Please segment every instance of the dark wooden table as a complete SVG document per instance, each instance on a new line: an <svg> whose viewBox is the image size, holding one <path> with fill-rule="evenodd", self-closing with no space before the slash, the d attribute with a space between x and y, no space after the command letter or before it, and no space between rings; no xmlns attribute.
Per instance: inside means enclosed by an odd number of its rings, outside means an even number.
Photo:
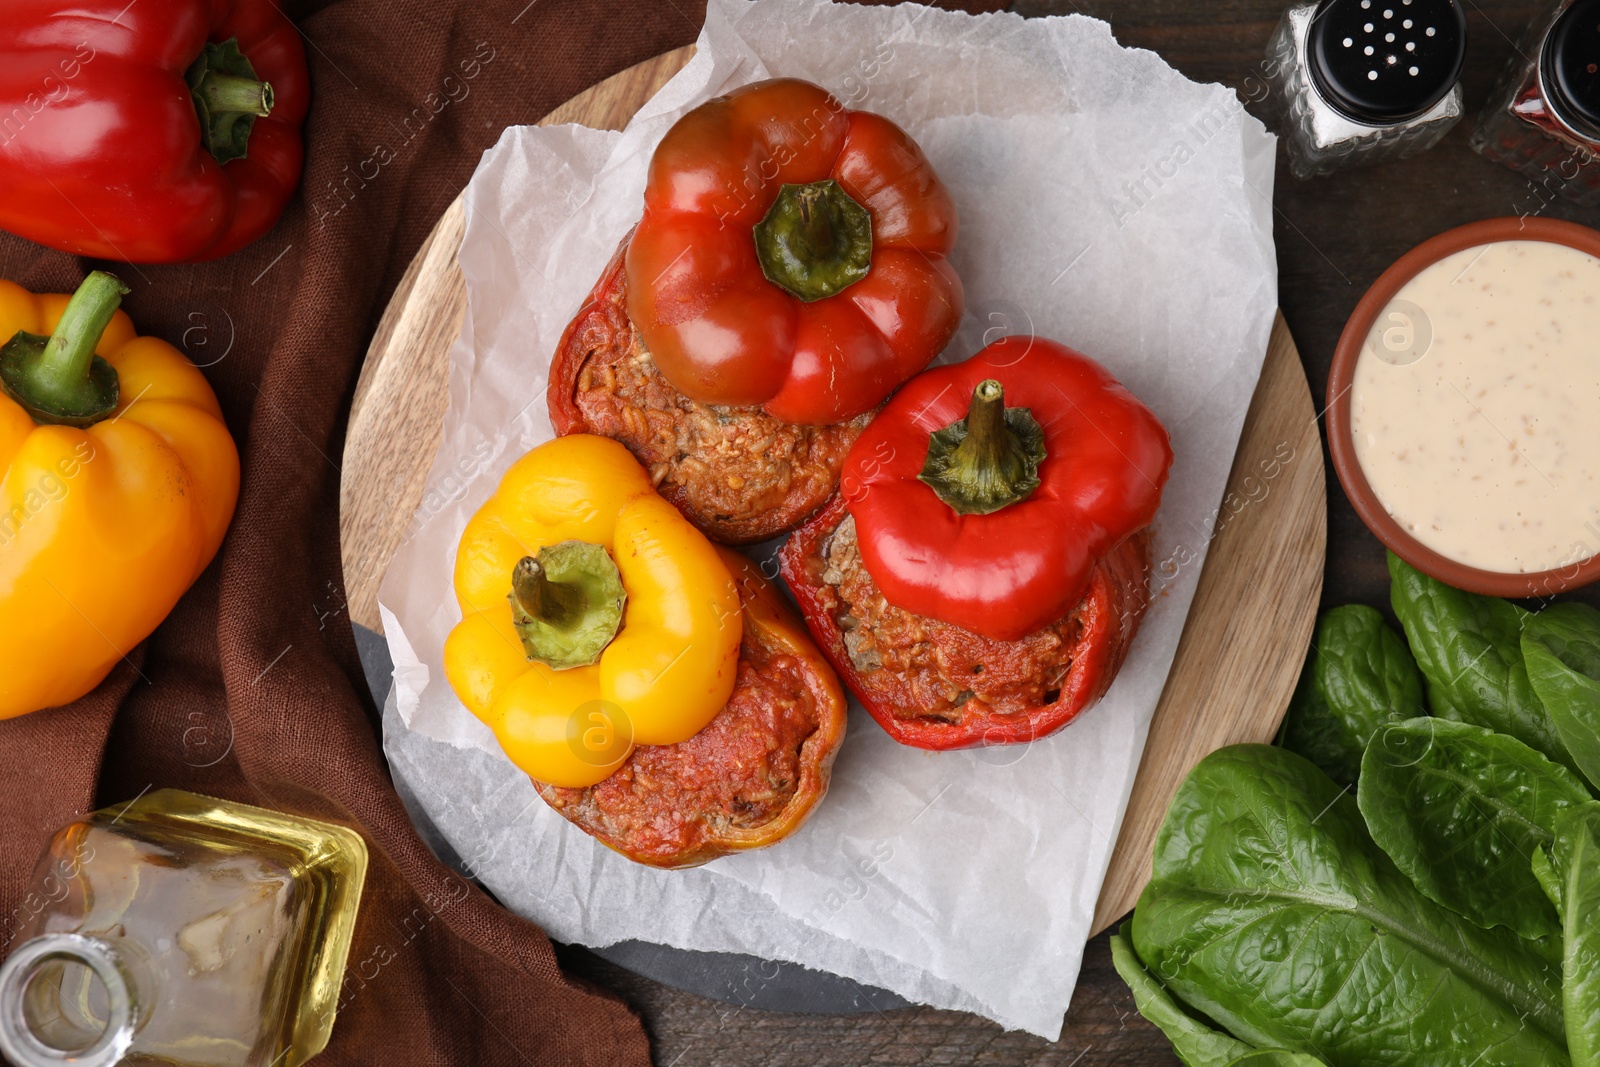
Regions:
<svg viewBox="0 0 1600 1067"><path fill-rule="evenodd" d="M1472 124L1537 7L1529 3L1464 0L1469 16L1469 50L1464 78L1468 116L1435 149L1406 161L1303 183L1294 181L1280 162L1274 195L1281 306L1300 348L1319 411L1335 341L1358 298L1383 269L1407 249L1442 230L1484 217L1535 214L1600 225L1600 211L1551 201L1522 176L1480 159L1467 145ZM625 971L581 949L563 950L570 970L622 994L648 1022L659 1067L828 1067L832 1065L1054 1065L1084 1067L1167 1067L1178 1063L1161 1034L1134 1012L1131 996L1112 968L1105 936L1091 942L1062 1037L1056 1044L1010 1032L976 1016L921 1007L855 1016L819 1016L742 1009L675 990ZM1014 9L1027 16L1083 14L1108 20L1122 44L1153 50L1194 80L1227 84L1264 115L1261 68L1265 44L1283 8L1270 0L1016 0ZM1388 611L1385 553L1354 513L1329 466L1329 539L1324 606L1363 601ZM1600 585L1578 596L1600 606Z"/></svg>

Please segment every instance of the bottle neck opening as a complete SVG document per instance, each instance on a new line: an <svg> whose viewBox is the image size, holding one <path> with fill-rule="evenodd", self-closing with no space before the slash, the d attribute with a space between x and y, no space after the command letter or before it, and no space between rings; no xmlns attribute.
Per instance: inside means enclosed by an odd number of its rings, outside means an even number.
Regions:
<svg viewBox="0 0 1600 1067"><path fill-rule="evenodd" d="M28 940L16 948L0 969L0 1049L19 1067L48 1067L70 1064L74 1067L110 1067L120 1061L131 1048L138 1020L136 992L129 970L112 941L74 934L48 934Z"/></svg>

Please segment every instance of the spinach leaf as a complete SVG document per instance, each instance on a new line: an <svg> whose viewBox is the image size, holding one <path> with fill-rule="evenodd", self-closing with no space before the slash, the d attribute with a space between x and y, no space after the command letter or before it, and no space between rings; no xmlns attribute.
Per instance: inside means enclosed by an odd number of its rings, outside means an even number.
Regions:
<svg viewBox="0 0 1600 1067"><path fill-rule="evenodd" d="M1558 823L1556 850L1561 859L1556 866L1564 869L1564 930L1563 991L1567 1040L1574 1067L1600 1067L1600 920L1600 804L1593 803L1566 813Z"/></svg>
<svg viewBox="0 0 1600 1067"><path fill-rule="evenodd" d="M1363 760L1358 791L1359 808L1373 839L1426 896L1484 927L1506 926L1529 939L1547 938L1552 952L1560 935L1560 922L1532 870L1534 849L1552 842L1556 820L1564 811L1592 800L1578 777L1514 738L1469 724L1422 717L1386 727L1371 742Z"/></svg>
<svg viewBox="0 0 1600 1067"><path fill-rule="evenodd" d="M1515 737L1555 761L1576 769L1555 727L1531 687L1521 648L1521 629L1529 614L1508 601L1459 591L1420 572L1390 553L1391 601L1427 683L1428 698L1435 716L1472 723Z"/></svg>
<svg viewBox="0 0 1600 1067"><path fill-rule="evenodd" d="M1280 1049L1263 1049L1253 1051L1231 1062L1227 1067L1326 1067L1324 1061L1306 1054Z"/></svg>
<svg viewBox="0 0 1600 1067"><path fill-rule="evenodd" d="M1316 1054L1333 1067L1382 1064L1416 1067L1459 1067L1469 1049L1476 1067L1567 1067L1557 970L1509 930L1477 928L1421 895L1370 838L1354 801L1305 758L1271 746L1243 745L1220 750L1203 760L1180 787L1157 838L1153 877L1134 912L1133 941L1140 957L1177 997L1246 1043Z"/></svg>
<svg viewBox="0 0 1600 1067"><path fill-rule="evenodd" d="M1592 784L1600 788L1600 611L1582 604L1563 604L1549 608L1527 620L1520 641L1531 686L1544 706L1575 763Z"/></svg>
<svg viewBox="0 0 1600 1067"><path fill-rule="evenodd" d="M1532 861L1532 872L1544 892L1560 916L1565 914L1564 895L1564 881L1557 872L1544 847L1540 846L1535 848Z"/></svg>
<svg viewBox="0 0 1600 1067"><path fill-rule="evenodd" d="M1161 1029L1171 1043L1178 1058L1188 1067L1225 1067L1251 1051L1251 1047L1194 1019L1174 1001L1169 993L1148 971L1137 955L1129 936L1129 924L1125 924L1110 940L1113 962L1119 974L1132 990L1136 1006L1142 1016Z"/></svg>
<svg viewBox="0 0 1600 1067"><path fill-rule="evenodd" d="M1301 1053L1280 1049L1256 1049L1192 1017L1150 973L1138 956L1131 939L1131 923L1125 923L1110 939L1113 962L1119 974L1129 986L1140 1014L1159 1028L1172 1044L1175 1053L1186 1067L1326 1067L1322 1060Z"/></svg>
<svg viewBox="0 0 1600 1067"><path fill-rule="evenodd" d="M1309 658L1289 707L1283 745L1313 761L1338 784L1354 784L1359 773L1362 755L1374 733L1385 723L1426 715L1422 676L1404 641L1385 622L1380 612L1366 605L1347 605L1327 611L1318 621Z"/></svg>

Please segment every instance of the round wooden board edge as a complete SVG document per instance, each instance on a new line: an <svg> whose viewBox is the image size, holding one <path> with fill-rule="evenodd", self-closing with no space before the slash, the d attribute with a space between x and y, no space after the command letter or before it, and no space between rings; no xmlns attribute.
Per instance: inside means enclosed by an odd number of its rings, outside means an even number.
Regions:
<svg viewBox="0 0 1600 1067"><path fill-rule="evenodd" d="M1132 791L1095 911L1091 934L1101 933L1133 908L1150 876L1155 838L1173 796L1193 766L1214 750L1237 743L1269 743L1278 732L1310 644L1322 591L1327 532L1326 481L1317 414L1297 349L1281 312L1275 315L1261 376L1244 423L1200 578L1168 676L1152 719ZM1277 652L1260 658L1244 652L1261 641ZM1257 601L1257 611L1240 610ZM1238 713L1254 705L1255 714Z"/></svg>
<svg viewBox="0 0 1600 1067"><path fill-rule="evenodd" d="M461 330L467 304L465 285L456 257L467 225L464 201L459 193L440 217L412 259L384 309L367 350L354 392L341 460L340 527L346 610L351 621L382 634L376 598L385 568L405 538L417 508L442 434L442 422L448 406L448 374L431 395L420 397L409 387L419 380L426 382L431 356L447 354ZM622 129L635 112L693 58L695 45L687 45L626 68L564 102L536 123L541 126L580 123L599 129ZM405 442L416 439L426 452L422 462L411 462Z"/></svg>
<svg viewBox="0 0 1600 1067"><path fill-rule="evenodd" d="M1094 916L1092 933L1099 933L1131 909L1149 876L1154 837L1171 798L1193 765L1217 747L1243 742L1268 742L1277 731L1309 645L1321 591L1326 541L1326 485L1315 409L1298 353L1281 314L1276 317L1257 389L1247 415L1207 558L1175 658L1155 713ZM466 295L456 258L466 219L459 196L425 240L383 313L358 381L345 449L345 475L341 484L341 542L351 620L378 631L375 591L415 512L439 437L449 381L433 404L398 405L422 425L426 457L400 480L360 476L362 455L391 455L406 435L394 422L395 405L372 404L388 388L415 386L418 368L439 364L459 333ZM694 54L689 45L616 74L555 109L540 125L579 121L618 128ZM1276 654L1262 658L1237 655L1252 635L1250 619L1264 623ZM1264 604L1254 615L1240 610L1236 578L1246 574L1243 591ZM403 510L403 523L352 522L348 517L369 511L392 518ZM1275 460L1280 473L1264 480L1261 465ZM1261 499L1245 480L1267 487ZM1229 500L1246 501L1234 514Z"/></svg>

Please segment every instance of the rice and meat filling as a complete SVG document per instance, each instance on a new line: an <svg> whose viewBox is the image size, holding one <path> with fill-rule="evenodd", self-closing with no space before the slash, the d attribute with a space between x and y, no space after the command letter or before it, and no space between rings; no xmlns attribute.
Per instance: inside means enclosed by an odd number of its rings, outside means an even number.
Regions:
<svg viewBox="0 0 1600 1067"><path fill-rule="evenodd" d="M581 790L534 783L548 805L589 833L630 856L675 857L695 852L729 829L756 829L781 816L800 786L805 743L818 729L819 710L802 662L762 640L758 629L746 624L733 698L705 728L688 740L671 746L638 746L618 770L602 782Z"/></svg>
<svg viewBox="0 0 1600 1067"><path fill-rule="evenodd" d="M589 431L623 442L649 472L659 491L714 540L732 544L755 543L787 531L818 509L835 490L844 456L871 418L871 412L837 425L809 426L785 423L757 407L711 406L694 401L676 390L663 376L626 315L624 274L619 268L570 341L582 347L573 398Z"/></svg>
<svg viewBox="0 0 1600 1067"><path fill-rule="evenodd" d="M888 603L860 559L854 519L847 514L821 545L821 558L809 562L817 571L830 613L841 630L846 650L868 696L903 719L930 718L959 723L972 701L983 706L971 710L991 714L1017 714L1055 702L1073 662L1073 651L1082 631L1078 610L1016 642L994 641L961 628L902 610Z"/></svg>

